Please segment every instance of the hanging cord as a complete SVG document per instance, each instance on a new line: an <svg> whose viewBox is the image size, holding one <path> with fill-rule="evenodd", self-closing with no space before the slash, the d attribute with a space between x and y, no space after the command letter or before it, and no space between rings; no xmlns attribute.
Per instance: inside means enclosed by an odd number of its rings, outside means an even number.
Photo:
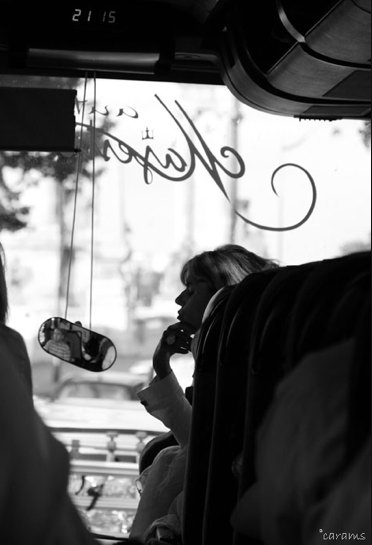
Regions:
<svg viewBox="0 0 372 545"><path fill-rule="evenodd" d="M83 127L85 111L86 96L87 84L87 73L85 74L84 87L83 100L81 122L79 138L80 151L78 153L77 166L75 182L75 191L74 198L73 217L71 235L70 248L70 252L68 270L67 280L66 295L66 302L64 318L67 319L68 308L69 304L70 283L72 264L73 252L75 229L76 220L77 202L79 179L80 174L81 170L82 160L82 147Z"/></svg>
<svg viewBox="0 0 372 545"><path fill-rule="evenodd" d="M93 286L93 269L94 247L94 223L95 201L95 153L96 131L96 74L94 71L93 78L93 87L94 93L93 106L93 117L92 140L91 144L92 156L92 191L91 214L91 236L90 277L90 287L89 310L89 329L91 329L92 315Z"/></svg>

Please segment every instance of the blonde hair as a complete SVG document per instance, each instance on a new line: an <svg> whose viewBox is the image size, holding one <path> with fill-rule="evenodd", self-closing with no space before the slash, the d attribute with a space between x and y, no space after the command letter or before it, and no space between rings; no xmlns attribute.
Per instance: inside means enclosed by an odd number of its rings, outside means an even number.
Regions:
<svg viewBox="0 0 372 545"><path fill-rule="evenodd" d="M264 258L248 250L241 246L233 244L228 244L219 247L214 250L203 252L195 256L185 263L181 271L181 281L186 285L189 277L197 278L201 278L207 281L216 291L223 287L236 284L243 280L247 275L269 269L277 268L279 266L274 261Z"/></svg>

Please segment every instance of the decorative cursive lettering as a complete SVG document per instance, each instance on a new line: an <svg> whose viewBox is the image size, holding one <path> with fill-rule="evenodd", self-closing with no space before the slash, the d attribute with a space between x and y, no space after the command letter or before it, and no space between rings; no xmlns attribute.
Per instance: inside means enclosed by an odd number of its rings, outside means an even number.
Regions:
<svg viewBox="0 0 372 545"><path fill-rule="evenodd" d="M195 171L198 161L207 172L227 200L231 205L231 200L221 178L222 173L235 180L242 178L246 171L245 163L238 151L228 146L220 147L220 159L213 153L195 124L179 102L175 101L176 106L182 115L183 123L179 120L169 107L163 102L159 96L154 96L173 121L184 138L188 152L187 157L183 156L173 148L168 148L163 158L159 157L151 146L147 144L143 153L135 149L126 142L103 129L95 128L95 133L100 133L101 149L96 148L95 153L101 156L105 161L109 161L113 157L123 164L129 164L134 160L142 167L144 183L152 184L155 175L173 182L181 182L191 178ZM235 209L235 214L246 223L259 229L279 232L293 230L304 224L312 214L316 204L317 194L315 182L309 172L300 165L293 163L285 163L276 168L271 177L271 188L275 195L278 196L275 186L276 175L283 169L292 167L300 170L310 183L312 195L309 208L301 220L289 226L269 226L254 222ZM119 115L126 115L132 118L139 118L136 110L127 107L119 110ZM92 124L79 124L88 131L93 131ZM109 111L106 105L105 112L100 115L108 115ZM226 161L230 166L233 161L235 168L225 165ZM189 135L190 128L192 136Z"/></svg>

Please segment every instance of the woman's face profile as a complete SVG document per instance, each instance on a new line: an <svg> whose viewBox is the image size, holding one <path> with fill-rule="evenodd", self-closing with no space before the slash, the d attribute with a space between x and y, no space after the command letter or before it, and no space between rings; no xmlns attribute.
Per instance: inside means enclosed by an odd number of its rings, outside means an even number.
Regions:
<svg viewBox="0 0 372 545"><path fill-rule="evenodd" d="M188 275L186 279L186 284L185 288L178 296L175 301L181 308L178 314L178 319L183 323L191 327L195 332L199 329L201 325L204 312L209 301L216 291L211 286L206 280L200 277L193 277L192 275Z"/></svg>

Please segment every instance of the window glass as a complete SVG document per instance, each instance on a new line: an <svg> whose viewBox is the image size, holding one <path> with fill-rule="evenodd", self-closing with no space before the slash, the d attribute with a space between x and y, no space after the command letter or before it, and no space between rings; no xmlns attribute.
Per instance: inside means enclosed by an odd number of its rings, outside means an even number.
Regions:
<svg viewBox="0 0 372 545"><path fill-rule="evenodd" d="M76 89L76 147L80 152L45 153L0 151L0 237L6 256L10 306L9 325L20 331L26 340L33 366L35 393L46 394L56 374L49 357L37 344L37 334L40 323L52 316L65 316L88 327L91 312L91 328L111 338L118 349L117 369L128 369L138 361L150 358L162 330L176 319L178 308L174 300L181 289L179 274L182 265L192 254L230 242L235 242L285 265L332 257L370 246L370 130L364 121L302 121L261 112L239 103L224 86L106 80L3 76L0 86L65 88ZM294 229L280 230L302 222L313 204L314 208L306 222ZM273 172L286 163L298 165L280 168L271 187ZM72 371L67 363L58 372ZM316 195L311 184L310 177L315 181ZM69 281L68 303L66 307L68 277ZM75 208L76 180L78 188Z"/></svg>

